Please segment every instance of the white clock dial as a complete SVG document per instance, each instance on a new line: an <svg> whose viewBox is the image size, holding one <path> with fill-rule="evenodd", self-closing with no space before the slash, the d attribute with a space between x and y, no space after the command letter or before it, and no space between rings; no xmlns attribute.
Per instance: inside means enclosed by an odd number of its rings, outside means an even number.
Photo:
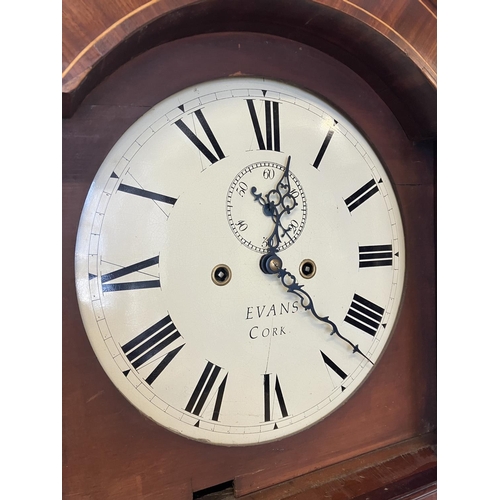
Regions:
<svg viewBox="0 0 500 500"><path fill-rule="evenodd" d="M280 82L249 78L233 78L208 82L183 91L159 103L129 128L106 157L92 184L81 217L76 248L76 286L84 326L98 358L109 377L128 400L151 419L174 432L190 438L221 445L250 445L276 440L305 429L340 407L369 375L391 335L401 300L404 275L404 243L402 223L392 185L379 159L358 130L330 105L302 90ZM251 192L269 193L284 174L289 159L290 191L297 205L280 219L278 253L286 269L295 276L313 300L316 312L331 319L347 342L301 305L300 298L285 287L276 275L264 273L259 265L276 222ZM314 267L314 273L304 272L303 261Z"/></svg>

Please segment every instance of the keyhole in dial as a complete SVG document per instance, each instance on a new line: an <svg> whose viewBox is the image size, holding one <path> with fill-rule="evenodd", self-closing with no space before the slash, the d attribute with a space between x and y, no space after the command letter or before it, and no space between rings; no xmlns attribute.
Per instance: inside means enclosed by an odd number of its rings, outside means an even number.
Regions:
<svg viewBox="0 0 500 500"><path fill-rule="evenodd" d="M308 259L302 261L299 268L300 273L303 278L308 279L312 278L315 275L316 271L316 265L312 260Z"/></svg>
<svg viewBox="0 0 500 500"><path fill-rule="evenodd" d="M230 269L227 265L221 264L214 267L212 271L212 280L216 285L221 286L226 285L231 280L232 274Z"/></svg>

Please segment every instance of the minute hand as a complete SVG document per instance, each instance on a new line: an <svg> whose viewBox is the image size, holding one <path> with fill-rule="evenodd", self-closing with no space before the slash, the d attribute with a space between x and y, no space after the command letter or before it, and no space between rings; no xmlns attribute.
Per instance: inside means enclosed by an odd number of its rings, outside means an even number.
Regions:
<svg viewBox="0 0 500 500"><path fill-rule="evenodd" d="M358 353L373 365L374 363L360 350L358 346L342 335L340 333L335 323L330 320L328 316L323 317L318 314L314 306L311 296L303 289L303 285L299 284L294 276L282 266L282 260L276 255L280 243L279 228L282 227L281 222L281 216L285 213L290 213L296 206L296 200L291 196L290 191L289 171L291 158L289 155L284 172L277 184L275 189L271 190L265 197L257 193L255 187L251 188L256 202L257 201L262 205L264 213L268 216L272 217L274 223L274 227L273 231L268 239L268 253L263 256L260 263L261 270L265 273L270 274L276 273L289 293L293 293L299 297L302 307L306 310L310 310L314 317L323 322L331 326L332 330L330 334L336 335L353 348L353 353Z"/></svg>
<svg viewBox="0 0 500 500"><path fill-rule="evenodd" d="M333 335L335 334L353 348L353 353L359 353L368 361L373 365L374 363L360 350L358 345L354 345L350 340L341 335L335 323L330 320L328 316L323 317L318 314L315 308L311 297L296 280L295 276L285 269L282 266L277 272L277 274L280 279L282 284L286 287L288 292L295 294L299 297L302 307L306 310L310 310L313 315L319 320L331 326L332 330L330 334Z"/></svg>

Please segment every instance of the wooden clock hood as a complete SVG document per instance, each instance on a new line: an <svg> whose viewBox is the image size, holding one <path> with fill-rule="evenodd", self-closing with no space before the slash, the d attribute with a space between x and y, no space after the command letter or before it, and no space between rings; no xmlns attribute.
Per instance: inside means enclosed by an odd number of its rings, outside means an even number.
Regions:
<svg viewBox="0 0 500 500"><path fill-rule="evenodd" d="M432 0L400 0L389 2L369 0L256 0L249 2L230 0L63 0L63 63L62 86L63 143L63 499L155 499L228 498L276 499L293 498L372 499L436 498L436 224L435 220L436 120L436 2ZM159 101L184 88L207 80L237 75L260 76L294 83L329 100L361 129L386 167L401 208L407 252L404 298L393 337L371 376L348 402L309 430L273 443L241 448L218 447L189 440L164 430L138 412L118 392L99 365L85 333L76 298L74 272L75 242L79 219L89 187L106 154L129 126Z"/></svg>

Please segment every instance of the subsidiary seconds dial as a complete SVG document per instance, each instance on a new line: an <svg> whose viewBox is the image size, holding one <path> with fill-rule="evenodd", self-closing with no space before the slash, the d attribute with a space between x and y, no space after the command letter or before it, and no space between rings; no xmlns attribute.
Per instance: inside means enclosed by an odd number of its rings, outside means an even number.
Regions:
<svg viewBox="0 0 500 500"><path fill-rule="evenodd" d="M255 251L263 253L268 251L268 239L274 225L271 216L267 220L267 224L263 224L262 212L256 209L252 188L256 188L262 193L268 193L283 174L284 166L274 162L264 161L250 164L238 173L230 185L227 196L227 215L229 224L235 236L246 246ZM280 220L280 243L278 250L283 250L293 244L301 234L305 224L307 212L306 198L302 186L294 174L290 172L291 193L297 204L292 214L285 214ZM266 212L265 205L262 210ZM269 212L264 214L270 216Z"/></svg>

